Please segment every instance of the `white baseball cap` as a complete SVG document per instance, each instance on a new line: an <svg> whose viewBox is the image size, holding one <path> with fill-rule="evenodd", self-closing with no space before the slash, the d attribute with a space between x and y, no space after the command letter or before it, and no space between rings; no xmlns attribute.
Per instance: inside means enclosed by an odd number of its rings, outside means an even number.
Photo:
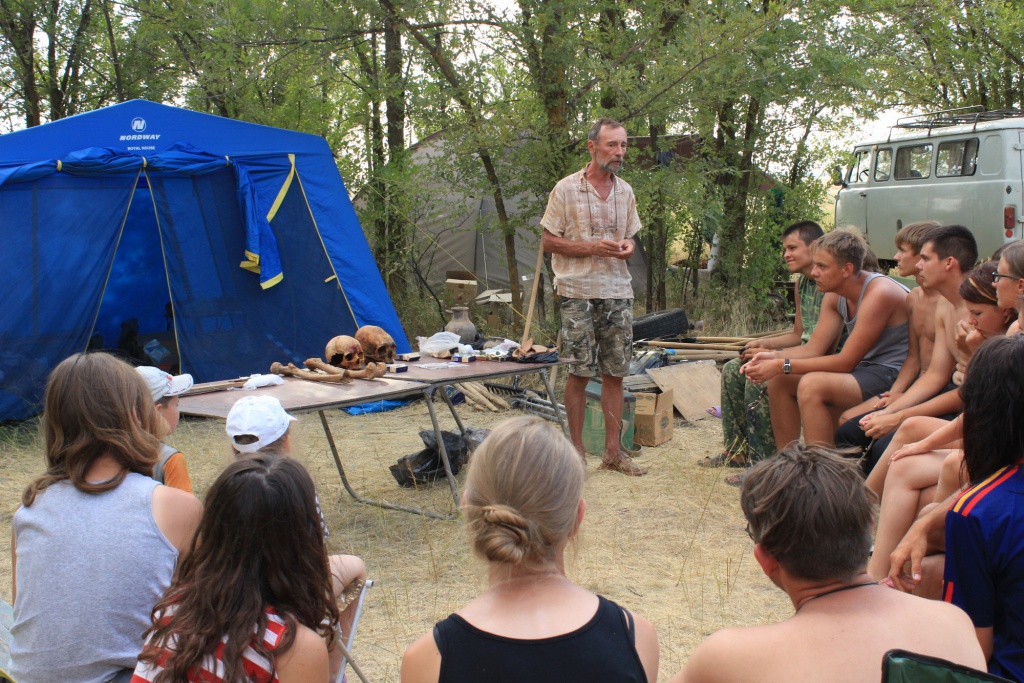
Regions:
<svg viewBox="0 0 1024 683"><path fill-rule="evenodd" d="M245 396L236 401L227 416L226 431L238 451L248 453L256 452L280 439L288 430L290 422L297 420L285 412L279 400L273 396L261 395L259 396ZM245 444L239 443L235 438L242 435L251 435L257 438L256 442Z"/></svg>
<svg viewBox="0 0 1024 683"><path fill-rule="evenodd" d="M185 374L174 376L156 367L150 366L140 366L135 368L143 378L151 394L153 401L156 402L168 396L176 396L189 390L193 385L193 377L189 374Z"/></svg>

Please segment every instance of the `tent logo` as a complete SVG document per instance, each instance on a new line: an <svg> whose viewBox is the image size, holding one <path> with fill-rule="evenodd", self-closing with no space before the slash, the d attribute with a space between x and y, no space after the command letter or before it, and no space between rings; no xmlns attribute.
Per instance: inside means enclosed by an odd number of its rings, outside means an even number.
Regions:
<svg viewBox="0 0 1024 683"><path fill-rule="evenodd" d="M161 134L141 134L147 129L147 123L145 119L141 117L135 117L131 122L131 128L135 134L119 135L119 141L154 140L158 140Z"/></svg>

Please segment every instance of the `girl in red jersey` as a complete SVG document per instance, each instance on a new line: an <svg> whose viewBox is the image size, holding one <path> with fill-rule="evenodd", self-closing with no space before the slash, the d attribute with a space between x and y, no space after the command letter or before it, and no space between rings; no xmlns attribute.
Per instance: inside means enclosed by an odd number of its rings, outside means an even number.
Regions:
<svg viewBox="0 0 1024 683"><path fill-rule="evenodd" d="M131 683L238 683L287 683L328 682L328 650L338 619L322 526L317 511L313 481L298 461L259 454L234 461L218 478L207 495L205 509L190 555L182 562L165 597L154 607L154 621Z"/></svg>

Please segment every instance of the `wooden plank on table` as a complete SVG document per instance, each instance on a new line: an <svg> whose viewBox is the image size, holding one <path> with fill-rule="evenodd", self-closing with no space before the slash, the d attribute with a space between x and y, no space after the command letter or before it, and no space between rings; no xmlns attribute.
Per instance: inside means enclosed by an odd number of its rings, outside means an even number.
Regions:
<svg viewBox="0 0 1024 683"><path fill-rule="evenodd" d="M691 422L709 417L706 410L721 403L721 378L719 370L711 363L678 363L668 367L650 369L646 372L663 391L673 389L673 403L677 411L686 419Z"/></svg>

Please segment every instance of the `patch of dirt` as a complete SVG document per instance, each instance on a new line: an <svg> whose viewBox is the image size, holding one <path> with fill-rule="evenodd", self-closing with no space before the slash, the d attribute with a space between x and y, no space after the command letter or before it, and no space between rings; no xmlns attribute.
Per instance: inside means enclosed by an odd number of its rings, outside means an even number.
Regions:
<svg viewBox="0 0 1024 683"><path fill-rule="evenodd" d="M638 461L650 468L650 475L636 479L597 470L598 459L588 457L587 510L579 540L569 554L568 576L588 589L597 592L650 619L658 631L661 648L660 676L666 679L681 669L689 654L708 634L727 626L759 624L788 617L793 610L785 596L766 579L755 562L738 503L738 490L724 484L723 477L737 470L697 468L696 461L721 450L721 422L710 417L691 425L677 417L673 439L659 447L646 449ZM370 591L353 654L372 681L397 683L402 653L410 643L485 588L484 565L470 553L459 521L444 521L358 504L344 491L317 413L302 414L294 427L299 456L314 477L329 528L331 550L362 556L377 587ZM328 419L350 482L361 495L450 513L454 508L447 486L442 482L426 490L399 489L387 469L397 458L423 448L416 431L431 428L426 405L420 401L392 412L352 417L339 410L329 411ZM41 441L31 428L0 444L0 594L9 602L11 595L10 526L24 487L42 471ZM200 498L231 458L222 420L183 418L176 433L167 440L185 453L196 492ZM516 412L482 413L460 405L460 416L466 425L491 428ZM454 422L439 403L438 412L444 429L454 429Z"/></svg>

